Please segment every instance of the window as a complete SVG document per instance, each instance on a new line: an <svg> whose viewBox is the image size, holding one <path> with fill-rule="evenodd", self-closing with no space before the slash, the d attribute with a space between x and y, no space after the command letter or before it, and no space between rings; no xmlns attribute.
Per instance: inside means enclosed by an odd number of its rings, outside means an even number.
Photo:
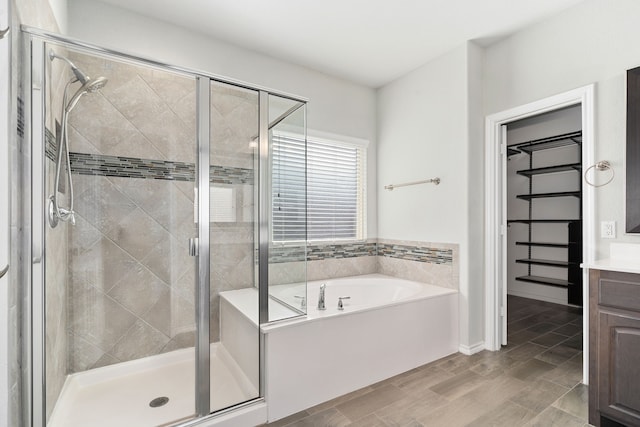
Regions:
<svg viewBox="0 0 640 427"><path fill-rule="evenodd" d="M305 142L298 136L290 136L280 133L273 135L273 191L272 206L273 242L282 242L312 240L355 240L364 239L365 217L365 199L366 149L363 143L347 143L321 138L307 137L307 156L305 161ZM307 227L305 236L305 178L307 184L306 193ZM305 176L305 163L307 167Z"/></svg>

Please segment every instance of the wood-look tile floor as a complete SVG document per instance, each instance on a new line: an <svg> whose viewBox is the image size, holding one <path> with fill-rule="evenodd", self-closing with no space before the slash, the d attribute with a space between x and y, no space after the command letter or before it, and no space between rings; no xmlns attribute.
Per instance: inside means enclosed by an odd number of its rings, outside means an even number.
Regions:
<svg viewBox="0 0 640 427"><path fill-rule="evenodd" d="M375 427L398 426L415 427L498 426L587 427L587 387L582 384L582 317L580 309L517 297L508 296L508 346L497 352L484 351L468 357L458 353L436 361L266 425L270 427L313 427L330 426Z"/></svg>

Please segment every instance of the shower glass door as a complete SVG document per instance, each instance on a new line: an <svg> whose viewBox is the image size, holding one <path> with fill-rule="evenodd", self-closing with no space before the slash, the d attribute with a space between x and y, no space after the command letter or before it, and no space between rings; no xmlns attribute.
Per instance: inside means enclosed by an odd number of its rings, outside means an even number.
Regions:
<svg viewBox="0 0 640 427"><path fill-rule="evenodd" d="M208 188L210 223L210 276L209 280L210 302L209 332L210 354L210 411L214 412L260 397L260 344L258 320L257 242L257 210L256 199L259 186L257 169L259 130L259 91L211 80L209 89L210 123L210 137Z"/></svg>
<svg viewBox="0 0 640 427"><path fill-rule="evenodd" d="M277 321L307 314L307 304L315 304L317 296L308 296L306 285L307 202L306 197L306 105L302 102L277 95L269 95L269 118L268 137L270 150L269 163L271 172L269 180L271 187L269 213L271 217L269 259L269 296L272 301L269 308L269 321Z"/></svg>
<svg viewBox="0 0 640 427"><path fill-rule="evenodd" d="M44 70L41 90L34 90L33 105L44 102L44 125L40 130L34 120L34 134L33 169L42 169L43 198L34 198L34 212L51 212L38 231L34 226L34 237L43 239L44 361L44 421L51 426L159 426L195 417L195 258L189 255L188 240L197 235L194 211L196 148L196 81L195 77L92 54L63 45L34 42L33 68Z"/></svg>

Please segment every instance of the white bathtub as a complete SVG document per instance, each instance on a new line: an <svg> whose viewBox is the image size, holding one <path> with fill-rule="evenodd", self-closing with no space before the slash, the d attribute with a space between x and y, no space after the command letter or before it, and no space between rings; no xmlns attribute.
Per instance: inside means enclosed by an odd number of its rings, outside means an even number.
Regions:
<svg viewBox="0 0 640 427"><path fill-rule="evenodd" d="M338 298L346 296L350 299L343 299L343 312L353 312L363 310L379 308L403 302L412 299L418 299L452 293L456 293L453 290L378 274L365 275L311 282L307 283L307 319L337 314L341 314L338 309ZM277 298L287 302L299 309L300 301L295 299L299 293L299 285L281 285L270 287L270 293ZM317 310L320 288L322 284L326 285L325 292L325 310Z"/></svg>
<svg viewBox="0 0 640 427"><path fill-rule="evenodd" d="M451 289L379 275L367 275L308 283L307 316L266 325L261 328L265 338L265 394L270 422L430 362L458 351L458 292ZM246 354L247 345L257 346L254 332L257 327L257 293L253 288L221 293L221 341L231 353ZM293 296L299 294L300 287L284 285L270 289L279 300L294 301ZM321 311L316 308L320 284L326 284L325 297L326 310ZM294 314L293 310L280 306L276 308L282 319ZM349 296L344 302L344 310L338 310L338 297Z"/></svg>

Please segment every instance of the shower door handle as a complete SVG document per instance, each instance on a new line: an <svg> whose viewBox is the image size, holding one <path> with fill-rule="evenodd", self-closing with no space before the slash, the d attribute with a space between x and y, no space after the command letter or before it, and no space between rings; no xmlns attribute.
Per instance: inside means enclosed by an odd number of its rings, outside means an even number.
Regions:
<svg viewBox="0 0 640 427"><path fill-rule="evenodd" d="M0 271L0 279L5 276L5 275L8 271L9 269L9 265L7 264L5 268Z"/></svg>
<svg viewBox="0 0 640 427"><path fill-rule="evenodd" d="M5 28L7 29L1 30L0 31L0 40L4 39L8 34L10 30L10 27Z"/></svg>
<svg viewBox="0 0 640 427"><path fill-rule="evenodd" d="M189 241L189 255L192 256L197 256L199 255L198 244L199 239L197 238L190 238Z"/></svg>

